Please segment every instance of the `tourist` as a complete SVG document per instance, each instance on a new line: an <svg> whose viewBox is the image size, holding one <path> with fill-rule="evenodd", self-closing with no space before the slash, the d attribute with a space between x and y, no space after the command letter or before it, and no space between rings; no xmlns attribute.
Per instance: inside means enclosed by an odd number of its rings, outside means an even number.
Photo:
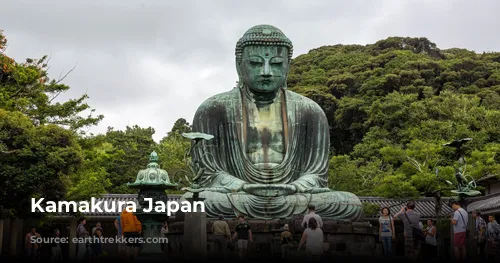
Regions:
<svg viewBox="0 0 500 263"><path fill-rule="evenodd" d="M418 237L414 236L413 230L414 228L419 230L420 214L414 211L415 207L415 202L409 201L406 206L401 208L401 209L398 213L394 215L394 219L398 219L402 220L404 227L405 256L409 258L409 259L413 261L417 260L420 255L421 246L421 242Z"/></svg>
<svg viewBox="0 0 500 263"><path fill-rule="evenodd" d="M59 229L55 229L54 232L54 236L53 234L54 239L51 245L52 245L51 252L51 261L61 261L62 259L62 257L61 244L59 239L61 238Z"/></svg>
<svg viewBox="0 0 500 263"><path fill-rule="evenodd" d="M165 221L163 227L161 229L161 236L162 238L166 238L168 233L169 233L168 225L167 221ZM161 249L165 254L167 251L167 245L169 245L162 240L161 243Z"/></svg>
<svg viewBox="0 0 500 263"><path fill-rule="evenodd" d="M453 237L455 257L456 260L462 261L466 261L466 244L467 230L468 216L467 212L463 209L457 201L452 201L452 208L454 211L452 220L454 237Z"/></svg>
<svg viewBox="0 0 500 263"><path fill-rule="evenodd" d="M395 238L395 232L394 221L392 217L390 215L390 211L388 207L384 207L383 209L382 207L382 214L379 218L379 238L383 245L384 255L389 257L392 256L392 242Z"/></svg>
<svg viewBox="0 0 500 263"><path fill-rule="evenodd" d="M82 217L81 217L78 222L79 223L77 227L76 235L79 240L77 243L77 261L81 261L85 260L86 250L86 242L84 242L88 235L88 232L87 232L85 227L86 223L86 219Z"/></svg>
<svg viewBox="0 0 500 263"><path fill-rule="evenodd" d="M121 214L121 218L122 231L123 235L126 240L127 250L127 257L135 260L138 256L141 245L140 241L142 229L142 224L132 212L128 212L126 207Z"/></svg>
<svg viewBox="0 0 500 263"><path fill-rule="evenodd" d="M289 225L287 224L285 224L283 228L284 231L282 232L280 237L282 254L282 258L284 259L288 259L289 257L289 253L293 247L292 240L292 235L290 231L289 230Z"/></svg>
<svg viewBox="0 0 500 263"><path fill-rule="evenodd" d="M36 230L35 226L31 226L30 232L26 235L25 241L25 245L26 253L27 257L31 259L32 260L36 260L38 259L39 249L40 249L42 245L41 243L36 241L35 239L37 238L41 238L40 234L36 232Z"/></svg>
<svg viewBox="0 0 500 263"><path fill-rule="evenodd" d="M425 251L426 256L430 257L430 259L435 259L437 256L437 240L436 236L437 234L437 230L434 224L433 220L429 219L428 221L427 219L427 225L424 232L426 238L425 241Z"/></svg>
<svg viewBox="0 0 500 263"><path fill-rule="evenodd" d="M308 208L308 214L304 216L301 226L305 229L308 228L308 223L310 218L315 218L315 219L317 223L317 227L322 228L323 226L323 222L321 218L318 214L315 213L315 206L313 205L309 205Z"/></svg>
<svg viewBox="0 0 500 263"><path fill-rule="evenodd" d="M318 224L315 218L311 217L308 222L308 228L305 229L302 235L297 251L300 251L301 247L305 244L306 248L306 253L310 258L312 260L320 260L324 250L323 247L323 243L324 239L323 232L318 226Z"/></svg>
<svg viewBox="0 0 500 263"><path fill-rule="evenodd" d="M253 242L252 233L250 225L246 222L244 216L240 215L238 218L239 222L236 226L234 236L233 234L233 239L237 239L237 245L239 253L239 258L242 259L246 258L247 253L248 249L248 241Z"/></svg>
<svg viewBox="0 0 500 263"><path fill-rule="evenodd" d="M490 251L490 255L493 259L500 256L500 226L495 219L495 216L491 215L488 218L489 223L487 225L487 230L488 246Z"/></svg>
<svg viewBox="0 0 500 263"><path fill-rule="evenodd" d="M118 215L114 222L115 227L117 231L117 240L122 238L123 236L122 232L122 228L121 224L120 215ZM117 247L119 255L122 257L124 256L126 252L125 250L126 248L125 243L121 242L123 240L121 240L117 243Z"/></svg>
<svg viewBox="0 0 500 263"><path fill-rule="evenodd" d="M231 234L228 223L224 220L224 216L223 215L219 215L217 220L212 224L212 231L216 250L220 257L221 256L225 256L226 254L227 244L229 240L230 242L231 236Z"/></svg>
<svg viewBox="0 0 500 263"><path fill-rule="evenodd" d="M102 233L102 229L101 222L97 222L95 227L93 228L92 229L92 236L95 236L95 232L97 228L100 228L101 229L101 233Z"/></svg>
<svg viewBox="0 0 500 263"><path fill-rule="evenodd" d="M98 261L101 256L103 252L102 247L102 243L101 239L102 235L102 229L100 228L96 228L94 231L94 233L91 247L92 255L91 257L92 261Z"/></svg>
<svg viewBox="0 0 500 263"><path fill-rule="evenodd" d="M487 240L486 235L487 225L485 221L481 216L481 212L476 210L472 211L472 215L475 220L475 237L477 244L478 249L477 253L480 259L482 260L486 259L485 247L486 247Z"/></svg>

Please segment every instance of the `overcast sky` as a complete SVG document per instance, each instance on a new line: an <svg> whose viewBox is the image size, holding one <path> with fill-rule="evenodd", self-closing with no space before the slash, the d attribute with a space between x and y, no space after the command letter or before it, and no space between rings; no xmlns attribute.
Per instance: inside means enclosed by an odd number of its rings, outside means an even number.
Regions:
<svg viewBox="0 0 500 263"><path fill-rule="evenodd" d="M39 58L46 54L51 56L49 76L56 78L76 65L75 69L64 81L72 89L60 96L61 100L78 97L86 92L90 97L88 104L106 117L99 126L90 130L95 133L105 132L108 126L123 130L127 125L152 126L156 131L154 138L157 142L170 130L175 120L182 117L191 122L197 107L209 96L232 89L237 79L234 57L235 44L246 30L257 24L272 24L281 29L294 43L294 57L324 45L345 44L370 44L390 36L426 37L442 48L459 47L477 51L500 51L500 19L496 18L500 9L500 1L440 0L413 1L407 0L381 1L376 0L272 1L228 1L112 0L40 1L0 0L0 26L9 42L6 54L21 62L26 58Z"/></svg>

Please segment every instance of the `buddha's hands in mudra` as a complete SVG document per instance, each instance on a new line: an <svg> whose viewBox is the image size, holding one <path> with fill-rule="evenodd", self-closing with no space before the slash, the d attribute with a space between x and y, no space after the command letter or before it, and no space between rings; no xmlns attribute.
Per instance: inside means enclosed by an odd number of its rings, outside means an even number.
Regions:
<svg viewBox="0 0 500 263"><path fill-rule="evenodd" d="M286 184L245 184L242 186L242 190L248 194L258 196L272 197L277 196L281 196L290 195L296 193L297 189L294 185Z"/></svg>
<svg viewBox="0 0 500 263"><path fill-rule="evenodd" d="M195 187L185 187L181 189L181 190L193 193L209 192L228 193L235 192L235 190L230 188L224 187L211 187L207 188L203 187L199 188Z"/></svg>

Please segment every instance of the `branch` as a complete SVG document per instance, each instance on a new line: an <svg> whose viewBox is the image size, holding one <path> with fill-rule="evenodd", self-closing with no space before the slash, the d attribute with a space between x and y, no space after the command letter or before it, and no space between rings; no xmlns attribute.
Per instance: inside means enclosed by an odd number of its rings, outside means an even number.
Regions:
<svg viewBox="0 0 500 263"><path fill-rule="evenodd" d="M414 159L408 156L406 156L410 163L414 165L419 172L422 172L421 165Z"/></svg>
<svg viewBox="0 0 500 263"><path fill-rule="evenodd" d="M50 61L52 56L52 53L51 53L47 60L45 64L49 66L47 68L46 71L47 72L50 70L51 66L49 64Z"/></svg>
<svg viewBox="0 0 500 263"><path fill-rule="evenodd" d="M35 86L33 85L29 85L25 87L22 86L12 94L9 98L10 99L12 99L19 95L23 89L29 90L33 87Z"/></svg>
<svg viewBox="0 0 500 263"><path fill-rule="evenodd" d="M75 64L75 66L70 70L61 78L61 77L57 80L55 84L57 84L63 80L76 68L77 64ZM62 72L61 73L62 75Z"/></svg>
<svg viewBox="0 0 500 263"><path fill-rule="evenodd" d="M422 166L424 166L425 167L427 162L429 158L429 154L427 154L425 160L426 161L424 161Z"/></svg>
<svg viewBox="0 0 500 263"><path fill-rule="evenodd" d="M60 91L52 97L49 101L48 103L50 103L48 104L52 103L52 101L58 97L61 93L61 91Z"/></svg>
<svg viewBox="0 0 500 263"><path fill-rule="evenodd" d="M15 149L17 150L4 151L0 151L0 153L4 154L8 155L6 154L11 154L16 152L19 150Z"/></svg>
<svg viewBox="0 0 500 263"><path fill-rule="evenodd" d="M75 69L77 64L75 64L75 66L70 70L62 77L61 78L62 72L61 73L58 80L54 83L57 84L63 80ZM58 97L61 93L61 92L60 90L57 94L52 97L49 101L49 103L53 103L51 102Z"/></svg>

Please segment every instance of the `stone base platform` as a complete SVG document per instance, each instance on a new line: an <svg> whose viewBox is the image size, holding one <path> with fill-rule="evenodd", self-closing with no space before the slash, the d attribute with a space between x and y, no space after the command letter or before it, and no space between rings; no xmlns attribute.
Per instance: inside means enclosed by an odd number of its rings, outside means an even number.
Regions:
<svg viewBox="0 0 500 263"><path fill-rule="evenodd" d="M324 220L323 224L325 255L366 256L375 256L383 254L381 244L377 242L378 234L378 229L367 222L341 222L334 220ZM279 257L281 253L280 235L285 224L289 225L290 231L298 246L303 230L301 226L302 218L296 218L288 220L247 220L251 227L254 242L248 244L248 255L257 253L261 256ZM178 255L182 254L182 245L184 228L190 226L185 226L183 221L178 221L169 223L169 245L171 249L171 255ZM207 235L207 255L211 255L214 250L213 236L211 232L211 226L215 219L207 219L206 225ZM236 220L227 220L232 234L233 234L238 221Z"/></svg>

